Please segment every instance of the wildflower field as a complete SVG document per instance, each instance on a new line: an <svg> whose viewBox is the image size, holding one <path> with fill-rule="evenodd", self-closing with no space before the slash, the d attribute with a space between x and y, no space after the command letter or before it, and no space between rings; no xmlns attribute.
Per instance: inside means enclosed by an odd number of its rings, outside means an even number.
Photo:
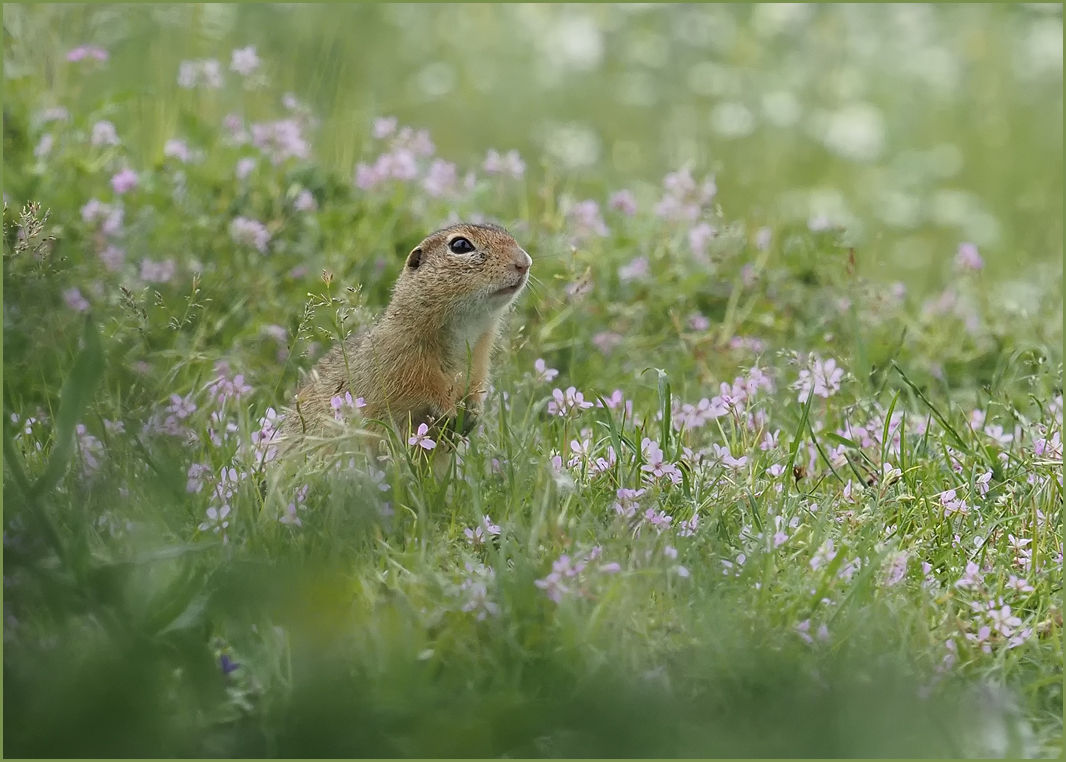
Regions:
<svg viewBox="0 0 1066 762"><path fill-rule="evenodd" d="M5 6L4 11L4 756L822 756L1059 756L1062 750L1062 6ZM532 256L532 281L506 320L484 414L440 474L429 463L439 444L424 431L396 431L378 448L363 445L358 399L335 398L336 432L325 450L282 459L274 436L301 376L335 342L365 328L383 307L406 254L430 231L459 220L502 223Z"/></svg>

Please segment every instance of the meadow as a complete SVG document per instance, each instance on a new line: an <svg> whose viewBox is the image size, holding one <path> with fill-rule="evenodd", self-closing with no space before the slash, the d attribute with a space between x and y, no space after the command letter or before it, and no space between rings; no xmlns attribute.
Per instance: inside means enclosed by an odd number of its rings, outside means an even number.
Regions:
<svg viewBox="0 0 1066 762"><path fill-rule="evenodd" d="M1062 6L26 6L4 5L4 756L1026 756L1062 753ZM402 430L371 450L357 437L358 414L338 400L336 432L325 451L281 459L273 437L301 376L330 345L366 327L382 308L405 256L427 233L457 219L502 223L533 257L533 280L507 319L484 416L441 475L430 469L427 441Z"/></svg>

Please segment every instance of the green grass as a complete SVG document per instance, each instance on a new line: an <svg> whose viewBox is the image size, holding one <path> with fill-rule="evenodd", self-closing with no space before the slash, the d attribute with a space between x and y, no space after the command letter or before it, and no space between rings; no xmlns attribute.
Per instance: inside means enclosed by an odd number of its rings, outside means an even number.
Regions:
<svg viewBox="0 0 1066 762"><path fill-rule="evenodd" d="M536 71L537 31L560 30L565 9L348 9L328 26L321 10L81 9L5 7L4 440L5 756L1056 756L1062 749L1062 462L1061 161L1061 68L1031 72L1011 57L1062 17L1032 10L937 9L929 19L825 9L775 35L763 10L588 11L604 31L602 62L551 87L518 72ZM409 248L452 215L501 221L533 256L535 280L509 318L482 422L439 477L403 433L371 453L340 427L328 453L278 463L265 440L300 376L328 345L374 319ZM688 72L704 57L772 93L802 59L804 113L839 106L823 88L856 79L835 55L887 22L918 24L904 39L957 54L964 74L950 93L910 87L875 59L852 61L887 129L882 156L864 162L831 155L796 124L730 138L681 118L694 101L707 111L732 97ZM389 148L370 136L373 117L396 113L402 124L431 128L438 155L458 163L458 184L442 197L421 185L433 156L419 158L417 180L357 189L351 171ZM983 270L955 263L956 248L982 231L983 212L895 227L875 211L891 190L946 207L961 189L995 218L999 237L978 241ZM698 202L698 220L718 230L701 254L689 239L694 222L661 218L652 209L671 192L660 176L691 157L697 185L715 170L718 195ZM310 153L275 164L256 146L229 142L222 117L236 111L250 123L293 118ZM580 167L538 141L531 103L559 122L586 120L611 150ZM617 80L663 35L679 40L662 65L640 64L661 84L659 112L617 102ZM807 191L833 185L855 203L846 229L811 230ZM475 35L500 55L499 84L482 91L454 45ZM954 143L966 168L951 179L913 179L914 152ZM417 94L409 80L439 56L462 73L445 101ZM176 87L179 60L223 59L224 89ZM270 81L252 91L228 67L230 49L254 42ZM516 146L529 165L521 179L484 172L485 151ZM107 45L107 64L63 59L80 42ZM265 225L265 252L233 230L239 216ZM553 414L569 386L600 406ZM93 125L112 120L121 143L92 146ZM1029 136L988 158L983 147L1003 132ZM607 208L611 193L633 189L637 213ZM189 162L162 153L171 137L194 149ZM119 195L111 179L129 166L138 185ZM811 395L802 391L812 367L829 378ZM62 104L70 118L42 123L42 110ZM278 102L288 89L309 106L292 111ZM235 167L250 157L258 164L241 180ZM599 202L591 221L575 203ZM967 119L979 105L995 123ZM433 40L414 54L410 37ZM95 217L89 199L112 206Z"/></svg>

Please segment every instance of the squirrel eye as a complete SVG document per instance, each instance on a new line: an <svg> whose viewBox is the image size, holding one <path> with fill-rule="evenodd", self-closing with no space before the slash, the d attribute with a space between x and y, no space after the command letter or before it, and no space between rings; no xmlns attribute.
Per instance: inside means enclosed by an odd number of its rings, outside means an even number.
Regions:
<svg viewBox="0 0 1066 762"><path fill-rule="evenodd" d="M475 251L475 247L465 238L460 237L453 240L448 244L451 251L457 254L463 254Z"/></svg>

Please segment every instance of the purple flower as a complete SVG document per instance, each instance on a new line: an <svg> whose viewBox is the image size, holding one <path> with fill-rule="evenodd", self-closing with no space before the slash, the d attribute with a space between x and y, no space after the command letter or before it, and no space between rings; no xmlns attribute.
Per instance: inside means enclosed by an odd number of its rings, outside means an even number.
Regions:
<svg viewBox="0 0 1066 762"><path fill-rule="evenodd" d="M823 362L818 356L814 356L811 367L800 371L798 381L792 384L791 388L799 391L798 402L805 403L812 392L816 395L827 399L840 389L840 383L844 371L836 366L835 360L830 359Z"/></svg>
<svg viewBox="0 0 1066 762"><path fill-rule="evenodd" d="M713 176L707 179L700 186L692 177L690 168L686 166L674 173L668 174L664 179L664 195L655 207L655 214L669 220L695 221L706 206L710 204L716 196L717 188Z"/></svg>
<svg viewBox="0 0 1066 762"><path fill-rule="evenodd" d="M542 358L538 358L534 364L534 368L536 375L536 380L539 382L543 382L547 383L552 381L558 374L558 370L547 367L545 362Z"/></svg>
<svg viewBox="0 0 1066 762"><path fill-rule="evenodd" d="M102 120L95 123L92 128L91 143L94 146L110 146L117 145L119 141L115 127L110 121Z"/></svg>
<svg viewBox="0 0 1066 762"><path fill-rule="evenodd" d="M108 53L105 49L93 46L78 46L67 53L67 61L74 62L89 59L101 62L107 61L109 57Z"/></svg>
<svg viewBox="0 0 1066 762"><path fill-rule="evenodd" d="M904 577L906 573L909 558L907 553L902 551L893 554L890 559L884 578L884 585L889 587L898 584Z"/></svg>
<svg viewBox="0 0 1066 762"><path fill-rule="evenodd" d="M227 529L229 525L229 518L231 511L230 505L223 505L220 509L214 506L209 507L206 512L207 519L199 525L200 531L212 531L217 534ZM223 483L218 486L225 492ZM223 472L225 475L225 468Z"/></svg>
<svg viewBox="0 0 1066 762"><path fill-rule="evenodd" d="M764 251L769 248L772 238L772 230L768 227L762 227L756 232L755 241L756 246L759 251Z"/></svg>
<svg viewBox="0 0 1066 762"><path fill-rule="evenodd" d="M958 588L977 587L981 585L983 577L976 563L968 561L964 574L954 585Z"/></svg>
<svg viewBox="0 0 1066 762"><path fill-rule="evenodd" d="M375 139L384 139L394 134L397 128L398 123L396 117L381 117L374 120L372 134Z"/></svg>
<svg viewBox="0 0 1066 762"><path fill-rule="evenodd" d="M415 434L411 436L408 440L409 445L420 447L428 451L436 448L436 442L428 436L428 425L422 422L419 426Z"/></svg>
<svg viewBox="0 0 1066 762"><path fill-rule="evenodd" d="M35 147L33 152L35 157L39 159L42 159L50 153L54 145L54 138L51 133L45 133L41 138L39 142Z"/></svg>
<svg viewBox="0 0 1066 762"><path fill-rule="evenodd" d="M609 231L601 216L599 204L593 200L585 200L574 205L571 209L569 215L574 226L576 236L580 239L596 236L603 237L608 235Z"/></svg>
<svg viewBox="0 0 1066 762"><path fill-rule="evenodd" d="M179 66L178 85L186 90L202 85L210 89L219 89L223 86L222 68L220 63L213 59L192 61L182 61Z"/></svg>
<svg viewBox="0 0 1066 762"><path fill-rule="evenodd" d="M348 408L348 411L357 411L367 406L364 397L353 398L350 391L346 391L343 397L339 395L332 397L330 401L330 405L334 412L334 418L339 422L343 422L343 408Z"/></svg>
<svg viewBox="0 0 1066 762"><path fill-rule="evenodd" d="M647 491L644 489L635 490L623 488L616 491L617 501L613 504L614 509L618 515L628 518L634 516L639 507L639 498Z"/></svg>
<svg viewBox="0 0 1066 762"><path fill-rule="evenodd" d="M422 185L427 194L434 197L440 197L451 191L457 184L458 178L456 165L441 159L435 159L430 166Z"/></svg>
<svg viewBox="0 0 1066 762"><path fill-rule="evenodd" d="M613 350L623 343L623 338L620 334L609 331L596 333L592 338L592 342L597 349L604 355L610 354Z"/></svg>
<svg viewBox="0 0 1066 762"><path fill-rule="evenodd" d="M255 168L257 164L256 160L251 158L242 158L237 163L235 173L238 179L242 180L246 179Z"/></svg>
<svg viewBox="0 0 1066 762"><path fill-rule="evenodd" d="M254 45L239 49L235 49L232 53L231 64L230 69L243 76L247 76L253 73L260 65L260 60L256 53Z"/></svg>
<svg viewBox="0 0 1066 762"><path fill-rule="evenodd" d="M598 568L600 572L606 574L611 574L619 572L621 570L621 566L616 562L611 562L602 565Z"/></svg>
<svg viewBox="0 0 1066 762"><path fill-rule="evenodd" d="M285 119L277 121L251 125L252 143L271 159L275 165L280 164L290 158L307 159L310 154L310 146L303 137L300 123L294 119Z"/></svg>
<svg viewBox="0 0 1066 762"><path fill-rule="evenodd" d="M83 312L89 309L90 305L88 301L83 296L78 288L71 288L63 291L63 297L64 301L69 308L77 312Z"/></svg>
<svg viewBox="0 0 1066 762"><path fill-rule="evenodd" d="M552 393L553 400L549 401L547 410L550 415L565 416L570 414L575 411L591 408L594 403L585 401L582 393L577 391L575 387L571 386L564 391L555 388Z"/></svg>
<svg viewBox="0 0 1066 762"><path fill-rule="evenodd" d="M625 216L632 216L636 213L638 208L636 200L633 194L627 190L621 190L611 195L608 204L609 209L621 211Z"/></svg>
<svg viewBox="0 0 1066 762"><path fill-rule="evenodd" d="M126 168L114 175L111 179L111 185L115 192L119 194L123 194L128 192L137 186L138 182L138 176L132 169Z"/></svg>
<svg viewBox="0 0 1066 762"><path fill-rule="evenodd" d="M427 130L415 130L410 127L402 127L392 142L393 151L406 151L417 157L428 157L434 155L435 147Z"/></svg>
<svg viewBox="0 0 1066 762"><path fill-rule="evenodd" d="M518 180L524 175L525 165L517 151L513 150L503 155L493 149L488 151L483 167L486 173L492 175L509 175Z"/></svg>
<svg viewBox="0 0 1066 762"><path fill-rule="evenodd" d="M983 269L984 264L983 260L979 254L977 246L973 243L966 242L959 244L955 260L955 264L959 269L964 270L978 271Z"/></svg>
<svg viewBox="0 0 1066 762"><path fill-rule="evenodd" d="M182 162L188 162L191 158L191 152L188 146L184 141L177 139L171 139L165 142L163 151L164 157L171 158L175 158Z"/></svg>
<svg viewBox="0 0 1066 762"><path fill-rule="evenodd" d="M823 566L826 565L834 559L837 553L834 547L834 541L828 538L819 548L811 559L810 564L811 568L816 571Z"/></svg>
<svg viewBox="0 0 1066 762"><path fill-rule="evenodd" d="M708 330L710 326L710 321L700 313L696 312L689 316L688 321L688 325L691 330L700 332Z"/></svg>
<svg viewBox="0 0 1066 762"><path fill-rule="evenodd" d="M110 236L116 236L122 233L124 214L123 206L117 205L109 209L108 213L101 226L101 230L106 234Z"/></svg>
<svg viewBox="0 0 1066 762"><path fill-rule="evenodd" d="M240 665L238 663L231 661L228 655L224 654L220 657L219 663L220 669L224 675L228 675L238 669Z"/></svg>
<svg viewBox="0 0 1066 762"><path fill-rule="evenodd" d="M40 118L43 124L53 121L65 121L70 118L68 110L62 107L52 107L41 112Z"/></svg>
<svg viewBox="0 0 1066 762"><path fill-rule="evenodd" d="M705 258L707 245L716 235L717 231L709 223L702 222L691 228L688 234L689 245L694 257L698 260Z"/></svg>
<svg viewBox="0 0 1066 762"><path fill-rule="evenodd" d="M262 223L255 220L243 217L237 217L231 222L230 227L231 238L238 244L253 246L262 253L266 253L271 234Z"/></svg>
<svg viewBox="0 0 1066 762"><path fill-rule="evenodd" d="M308 190L304 188L298 195L293 204L294 210L308 212L317 210L317 204L312 193Z"/></svg>
<svg viewBox="0 0 1066 762"><path fill-rule="evenodd" d="M626 265L618 269L618 277L622 282L626 282L634 280L642 280L647 277L649 270L649 262L647 256L641 256L634 259Z"/></svg>
<svg viewBox="0 0 1066 762"><path fill-rule="evenodd" d="M167 283L171 281L176 273L176 263L172 258L158 263L146 258L141 264L140 279L148 283Z"/></svg>

